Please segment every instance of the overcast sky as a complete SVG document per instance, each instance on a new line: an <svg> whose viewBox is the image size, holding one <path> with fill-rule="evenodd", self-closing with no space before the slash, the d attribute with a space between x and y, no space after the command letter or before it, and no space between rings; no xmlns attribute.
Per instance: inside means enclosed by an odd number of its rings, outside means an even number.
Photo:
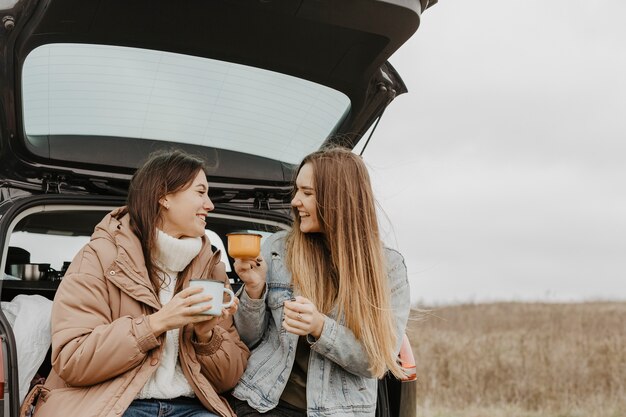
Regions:
<svg viewBox="0 0 626 417"><path fill-rule="evenodd" d="M564 301L601 298L626 299L626 24L626 3L622 0L487 0L472 2L465 0L442 0L424 13L420 29L390 60L409 88L409 93L397 98L387 110L364 155L371 171L377 196L393 227L386 225L386 239L406 256L414 302L423 304L493 300L539 300Z"/></svg>

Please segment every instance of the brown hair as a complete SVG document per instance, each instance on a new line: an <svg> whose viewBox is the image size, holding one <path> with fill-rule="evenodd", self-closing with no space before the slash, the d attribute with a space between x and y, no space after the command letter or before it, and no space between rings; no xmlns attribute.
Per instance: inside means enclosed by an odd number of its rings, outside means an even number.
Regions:
<svg viewBox="0 0 626 417"><path fill-rule="evenodd" d="M376 213L376 205L367 169L361 157L344 148L333 147L321 150L305 157L297 171L296 176L305 164L310 164L313 170L313 185L317 203L317 214L324 233L304 233L300 231L300 221L296 208L293 209L295 222L287 240L287 265L292 274L295 288L316 305L319 311L326 314L336 307L338 317L343 317L345 324L362 343L369 358L371 373L377 377L382 377L388 369L399 378L404 375L397 361L397 340L395 320L390 305L390 292L386 270L386 264L381 241Z"/></svg>
<svg viewBox="0 0 626 417"><path fill-rule="evenodd" d="M150 154L146 162L136 171L131 180L127 200L127 210L130 216L130 224L133 231L141 242L147 270L155 291L164 285L164 281L154 260L153 255L156 243L157 229L161 224L161 212L163 208L159 202L165 195L179 191L190 185L200 170L206 172L203 160L179 150L161 150Z"/></svg>

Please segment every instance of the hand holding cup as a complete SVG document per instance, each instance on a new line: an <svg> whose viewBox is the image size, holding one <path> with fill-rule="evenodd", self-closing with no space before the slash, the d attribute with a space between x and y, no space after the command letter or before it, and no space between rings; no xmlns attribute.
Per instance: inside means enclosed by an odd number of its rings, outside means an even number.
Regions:
<svg viewBox="0 0 626 417"><path fill-rule="evenodd" d="M223 281L207 279L190 279L189 288L196 289L202 289L201 294L207 296L208 300L195 305L203 309L199 314L212 319L194 324L194 330L197 340L202 343L207 343L212 337L214 327L231 316L237 311L238 305L238 299L230 289L225 287L225 283ZM228 294L230 298L228 302L223 303L224 294Z"/></svg>
<svg viewBox="0 0 626 417"><path fill-rule="evenodd" d="M244 283L246 292L250 298L257 299L261 297L265 286L267 266L260 254L260 245L261 235L249 233L227 233L228 241L228 252L231 257L235 259L234 266L235 271Z"/></svg>
<svg viewBox="0 0 626 417"><path fill-rule="evenodd" d="M188 324L193 324L213 319L213 316L201 314L207 308L199 306L202 302L211 302L211 295L206 295L201 293L201 288L186 288L173 296L171 300L167 303L159 310L152 314L147 316L153 332L156 337L169 330L182 327Z"/></svg>
<svg viewBox="0 0 626 417"><path fill-rule="evenodd" d="M325 315L319 312L314 304L308 299L301 296L296 297L284 302L284 314L282 327L289 332L302 336L310 334L317 339L320 337L324 327Z"/></svg>

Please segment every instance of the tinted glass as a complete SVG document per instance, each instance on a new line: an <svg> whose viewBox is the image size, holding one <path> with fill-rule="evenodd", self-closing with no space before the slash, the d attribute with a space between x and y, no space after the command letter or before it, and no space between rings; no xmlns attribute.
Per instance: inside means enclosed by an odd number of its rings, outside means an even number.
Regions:
<svg viewBox="0 0 626 417"><path fill-rule="evenodd" d="M24 126L27 137L64 135L95 136L111 136L131 139L148 139L200 145L249 153L297 164L304 155L316 149L336 128L350 108L350 100L343 93L315 83L271 71L221 61L166 52L115 46L82 44L49 44L37 48L28 55L23 68L22 87Z"/></svg>

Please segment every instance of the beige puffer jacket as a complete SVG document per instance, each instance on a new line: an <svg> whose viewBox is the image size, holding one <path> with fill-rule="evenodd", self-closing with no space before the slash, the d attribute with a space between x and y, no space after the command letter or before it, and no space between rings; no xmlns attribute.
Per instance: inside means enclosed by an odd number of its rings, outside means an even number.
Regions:
<svg viewBox="0 0 626 417"><path fill-rule="evenodd" d="M75 257L56 294L52 312L52 359L53 367L35 409L35 417L58 417L121 416L159 365L165 333L158 339L154 337L146 316L160 309L161 305L148 277L140 242L129 226L129 215L118 218L121 208L107 215L96 228L91 240ZM227 402L218 394L233 388L242 374L250 352L240 339L230 317L214 327L213 338L209 343L201 344L192 341L193 329L190 324L180 331L179 352L181 368L199 400L211 411L221 416L235 416ZM228 282L223 263L211 252L209 240L203 237L203 246L200 253L180 275L186 288L190 276L197 277L205 270L209 262L213 263L212 277Z"/></svg>

